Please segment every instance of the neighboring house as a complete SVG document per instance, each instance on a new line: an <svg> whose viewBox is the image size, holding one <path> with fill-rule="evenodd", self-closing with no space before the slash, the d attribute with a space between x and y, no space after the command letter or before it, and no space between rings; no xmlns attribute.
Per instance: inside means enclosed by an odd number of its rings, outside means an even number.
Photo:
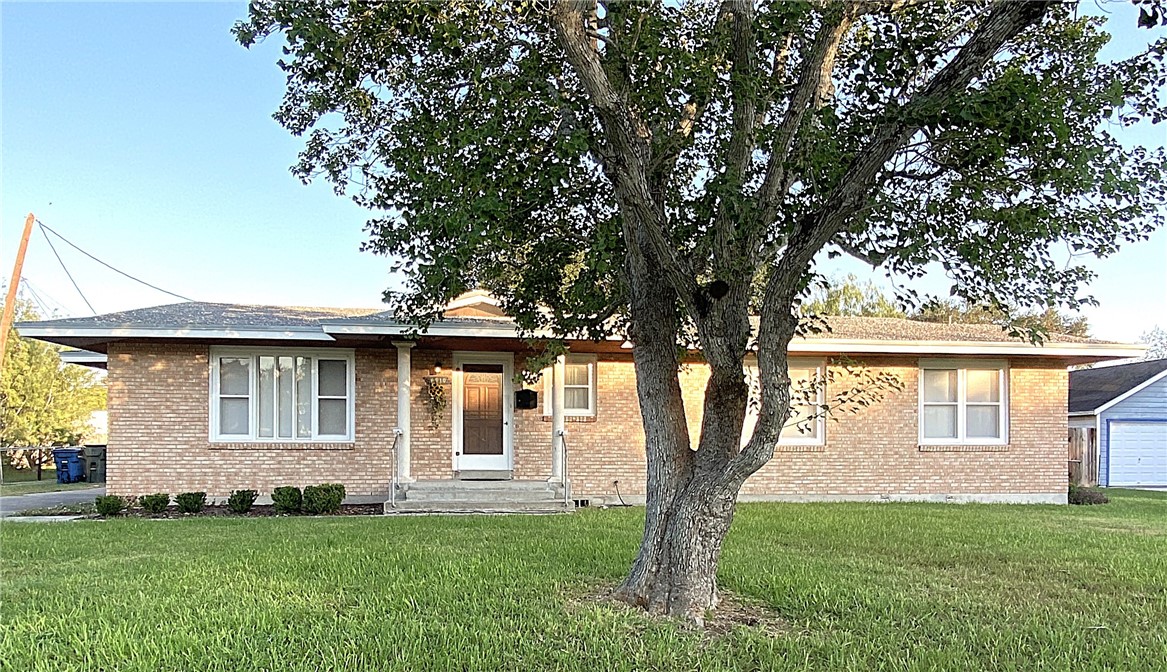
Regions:
<svg viewBox="0 0 1167 672"><path fill-rule="evenodd" d="M490 296L473 291L451 303L442 319L419 335L384 311L185 303L84 318L18 324L21 335L107 354L109 426L108 487L111 493L136 494L198 490L220 499L236 488L251 488L267 494L276 486L340 481L354 500L386 499L394 482L408 507L475 491L479 500L570 497L582 503L644 502L645 454L630 342L569 340L569 351L531 387L515 383L531 347ZM831 318L831 332L793 341L790 348L792 378L832 378L820 402L848 384L847 363L895 375L904 386L873 407L787 427L773 460L745 483L741 499L983 501L1064 503L1067 366L1140 355L1137 347L1058 335L1041 347L1013 338L992 325L938 324L887 318ZM691 432L698 433L707 369L695 352L680 372ZM805 405L793 409L799 418L810 413Z"/></svg>
<svg viewBox="0 0 1167 672"><path fill-rule="evenodd" d="M1097 455L1097 484L1105 486L1167 486L1167 358L1119 365L1072 371L1070 375L1069 406L1069 424L1072 442L1078 440L1083 444L1086 461Z"/></svg>

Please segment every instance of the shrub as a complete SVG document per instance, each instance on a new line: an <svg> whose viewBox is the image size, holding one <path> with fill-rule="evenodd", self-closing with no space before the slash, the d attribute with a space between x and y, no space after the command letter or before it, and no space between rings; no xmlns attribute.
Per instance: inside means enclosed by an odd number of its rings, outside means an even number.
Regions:
<svg viewBox="0 0 1167 672"><path fill-rule="evenodd" d="M1105 504L1110 501L1104 492L1097 488L1091 488L1076 486L1070 486L1068 494L1068 503L1074 505L1088 505Z"/></svg>
<svg viewBox="0 0 1167 672"><path fill-rule="evenodd" d="M206 492L189 492L179 494L174 498L179 512L184 513L200 513L206 504Z"/></svg>
<svg viewBox="0 0 1167 672"><path fill-rule="evenodd" d="M334 514L340 510L341 504L345 496L345 487L341 484L321 484L321 485L305 487L303 493L303 511L309 515Z"/></svg>
<svg viewBox="0 0 1167 672"><path fill-rule="evenodd" d="M143 510L150 514L156 515L165 512L170 502L170 497L169 493L158 493L141 496L138 501Z"/></svg>
<svg viewBox="0 0 1167 672"><path fill-rule="evenodd" d="M236 490L231 492L227 502L227 505L230 511L237 514L245 514L249 512L258 496L258 492L254 490Z"/></svg>
<svg viewBox="0 0 1167 672"><path fill-rule="evenodd" d="M302 501L302 494L299 488L291 486L276 487L272 493L273 506L276 513L289 514L295 514L300 512Z"/></svg>
<svg viewBox="0 0 1167 672"><path fill-rule="evenodd" d="M129 503L125 498L115 495L104 495L95 497L95 508L98 514L105 517L116 516L120 514L128 507Z"/></svg>

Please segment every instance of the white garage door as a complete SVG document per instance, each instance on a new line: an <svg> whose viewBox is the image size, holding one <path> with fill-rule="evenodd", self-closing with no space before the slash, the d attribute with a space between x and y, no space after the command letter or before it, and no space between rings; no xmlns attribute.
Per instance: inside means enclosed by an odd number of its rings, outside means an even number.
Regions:
<svg viewBox="0 0 1167 672"><path fill-rule="evenodd" d="M1109 486L1167 485L1167 423L1157 422L1114 422L1110 424L1109 445L1110 465Z"/></svg>

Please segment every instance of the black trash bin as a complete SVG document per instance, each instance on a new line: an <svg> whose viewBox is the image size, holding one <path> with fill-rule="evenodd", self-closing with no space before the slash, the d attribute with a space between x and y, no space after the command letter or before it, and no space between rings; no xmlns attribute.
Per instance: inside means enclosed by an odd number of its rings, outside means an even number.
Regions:
<svg viewBox="0 0 1167 672"><path fill-rule="evenodd" d="M106 445L86 445L82 450L82 457L85 463L85 472L87 481L93 483L104 483L106 480Z"/></svg>

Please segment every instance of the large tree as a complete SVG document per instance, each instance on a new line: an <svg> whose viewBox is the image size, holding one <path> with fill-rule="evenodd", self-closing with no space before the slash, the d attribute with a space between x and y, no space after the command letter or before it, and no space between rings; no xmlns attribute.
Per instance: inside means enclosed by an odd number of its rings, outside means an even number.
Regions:
<svg viewBox="0 0 1167 672"><path fill-rule="evenodd" d="M787 344L801 327L796 304L811 280L819 253L848 254L908 278L937 263L951 277L954 295L978 302L992 297L1016 306L1075 305L1090 273L1077 263L1063 264L1055 245L1104 256L1162 223L1164 152L1125 147L1110 134L1108 125L1163 117L1164 41L1120 62L1100 62L1098 52L1108 39L1100 20L1077 15L1075 4L1036 0L980 2L849 1L599 2L592 0L393 2L273 0L254 3L234 32L244 46L275 33L285 41L286 95L274 117L292 133L308 137L294 173L306 180L320 174L378 214L370 221L368 249L391 257L408 278L407 291L387 294L403 317L426 321L453 295L479 285L492 291L523 328L598 335L618 324L632 342L647 454L647 500L642 547L617 596L648 609L700 621L717 602L716 568L742 483L770 460L790 407ZM710 369L699 440L690 445L678 376L678 339L692 332ZM748 397L742 359L754 349L763 388L758 422L743 446L741 435ZM760 321L751 332L751 305Z"/></svg>
<svg viewBox="0 0 1167 672"><path fill-rule="evenodd" d="M106 389L104 382L92 371L79 366L65 365L59 357L59 346L20 337L12 328L0 376L0 447L41 447L76 444L89 430L88 425L92 412L106 407ZM21 466L36 466L48 455L45 450L6 453L4 457ZM19 301L15 309L17 321L32 321L40 318L28 303Z"/></svg>

